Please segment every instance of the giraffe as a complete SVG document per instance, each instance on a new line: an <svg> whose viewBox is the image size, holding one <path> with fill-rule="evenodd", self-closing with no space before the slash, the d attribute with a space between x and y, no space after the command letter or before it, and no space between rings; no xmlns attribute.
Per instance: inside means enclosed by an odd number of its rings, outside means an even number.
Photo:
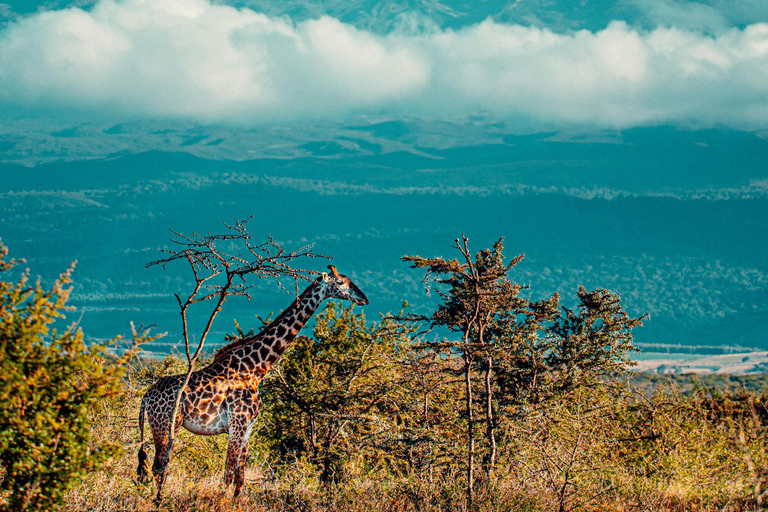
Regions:
<svg viewBox="0 0 768 512"><path fill-rule="evenodd" d="M250 434L261 408L258 387L265 374L278 360L298 333L325 299L332 298L348 300L358 305L368 305L368 299L348 277L338 273L334 266L329 265L330 273L323 273L282 313L256 335L239 339L221 348L208 366L192 373L181 400L174 428L174 434L183 427L197 435L215 435L227 432L229 436L225 466L225 486L234 483L234 497L238 497L244 481L244 467ZM168 435L176 396L185 378L184 374L160 378L142 398L139 417L140 441L138 476L140 481L147 481L149 477L146 468L147 455L144 450L144 419L145 413L156 445L152 471L159 486L163 480L163 464L168 448Z"/></svg>

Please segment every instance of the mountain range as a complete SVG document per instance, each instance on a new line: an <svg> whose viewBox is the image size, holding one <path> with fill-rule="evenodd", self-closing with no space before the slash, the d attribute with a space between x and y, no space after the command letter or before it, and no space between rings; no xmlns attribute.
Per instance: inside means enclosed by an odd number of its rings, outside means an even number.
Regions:
<svg viewBox="0 0 768 512"><path fill-rule="evenodd" d="M578 286L603 287L618 292L632 315L651 314L635 338L641 344L768 348L763 331L768 319L768 169L768 143L761 134L726 130L690 130L662 127L574 134L555 132L528 134L512 133L503 125L480 116L458 121L382 120L290 130L277 127L247 130L179 125L176 129L157 130L150 124L135 123L113 126L80 125L48 131L34 126L0 138L5 150L0 169L0 235L14 257L25 257L32 271L48 281L77 259L73 303L78 309L67 321L78 321L91 338L106 338L128 330L128 323L153 324L170 335L150 350L165 351L178 342L180 328L174 294L189 290L190 277L184 268L144 268L169 245L172 232L222 232L222 223L250 217L249 228L258 239L269 233L288 250L312 243L316 252L336 257L333 263L360 286L372 302L365 310L369 320L398 309L405 300L424 313L436 303L425 295L420 273L399 260L405 255L453 257L452 240L465 233L476 251L504 236L506 256L527 255L511 274L535 298L559 291L565 304L573 304ZM233 329L233 318L246 328L259 325L254 315L278 313L292 298L268 281L258 284L252 302L231 302L215 326L214 345ZM316 271L328 264L318 260Z"/></svg>

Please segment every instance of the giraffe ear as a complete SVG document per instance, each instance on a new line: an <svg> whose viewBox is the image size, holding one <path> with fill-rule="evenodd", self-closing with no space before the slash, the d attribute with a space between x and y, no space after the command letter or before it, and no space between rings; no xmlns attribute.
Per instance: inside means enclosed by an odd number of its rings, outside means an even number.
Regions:
<svg viewBox="0 0 768 512"><path fill-rule="evenodd" d="M329 277L328 273L324 272L322 272L321 275L324 282L328 282L329 281Z"/></svg>

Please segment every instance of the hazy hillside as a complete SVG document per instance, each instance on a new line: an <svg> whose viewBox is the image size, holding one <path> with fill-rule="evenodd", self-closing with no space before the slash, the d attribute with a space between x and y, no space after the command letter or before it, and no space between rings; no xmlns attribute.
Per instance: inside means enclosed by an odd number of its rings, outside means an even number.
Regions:
<svg viewBox="0 0 768 512"><path fill-rule="evenodd" d="M29 168L10 163L0 165L0 235L16 256L26 257L34 271L50 276L77 258L76 303L83 313L81 324L93 336L107 336L127 330L128 322L157 323L176 339L178 319L171 293L184 289L186 276L144 267L168 241L171 228L184 232L220 230L220 222L254 216L250 229L259 236L268 232L289 248L313 241L317 252L335 256L338 268L354 277L371 300L368 315L397 309L404 298L419 308L427 305L418 274L398 260L403 254L448 255L453 238L466 232L477 249L504 235L508 255L527 254L516 277L537 295L558 291L571 298L578 285L618 290L632 313L651 313L651 319L636 337L641 342L768 347L762 328L768 319L768 236L768 201L765 182L766 141L752 134L733 132L691 132L662 129L630 130L599 142L565 142L565 135L502 136L496 144L446 148L414 144L428 132L400 122L357 128L357 143L344 134L330 140L302 139L293 144L301 156L237 161L210 154L206 160L185 152L158 151L92 160L55 161ZM252 304L232 305L228 316L216 326L220 332L231 329L231 315L247 326L252 315L282 309L291 298L269 284ZM207 137L175 148L204 151ZM433 141L450 138L448 128L434 131ZM398 143L406 150L386 151Z"/></svg>
<svg viewBox="0 0 768 512"><path fill-rule="evenodd" d="M339 0L284 0L278 3L265 0L228 0L221 3L239 8L246 7L271 16L288 16L297 21L328 15L361 28L379 32L389 31L394 28L413 29L431 23L441 27L458 28L490 18L499 22L544 27L557 31L586 29L600 30L613 20L620 20L645 28L661 22L680 22L706 30L721 28L725 22L742 25L764 20L768 10L764 5L746 0L726 2L719 0L708 0L697 2L692 6L666 2L617 1L609 2L553 0L497 0L478 2L463 0L410 0L404 1L382 0L368 0L364 2L354 2ZM0 21L35 12L38 3L33 0L6 0L4 9L0 9ZM88 8L95 4L95 0L55 0L44 4L49 8L83 7Z"/></svg>

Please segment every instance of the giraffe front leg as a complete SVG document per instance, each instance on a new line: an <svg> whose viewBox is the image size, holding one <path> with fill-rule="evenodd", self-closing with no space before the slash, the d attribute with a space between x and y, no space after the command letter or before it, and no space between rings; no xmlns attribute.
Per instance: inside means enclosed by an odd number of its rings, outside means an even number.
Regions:
<svg viewBox="0 0 768 512"><path fill-rule="evenodd" d="M244 483L244 474L247 455L249 438L261 407L261 402L258 394L254 393L245 400L240 401L236 410L237 414L230 419L229 430L229 438L225 470L225 485L234 484L234 497L238 496Z"/></svg>
<svg viewBox="0 0 768 512"><path fill-rule="evenodd" d="M231 426L227 452L225 471L225 484L229 485L234 483L234 497L238 496L244 483L244 473L250 435L256 418L250 419L243 418L243 420L235 422L237 424Z"/></svg>

